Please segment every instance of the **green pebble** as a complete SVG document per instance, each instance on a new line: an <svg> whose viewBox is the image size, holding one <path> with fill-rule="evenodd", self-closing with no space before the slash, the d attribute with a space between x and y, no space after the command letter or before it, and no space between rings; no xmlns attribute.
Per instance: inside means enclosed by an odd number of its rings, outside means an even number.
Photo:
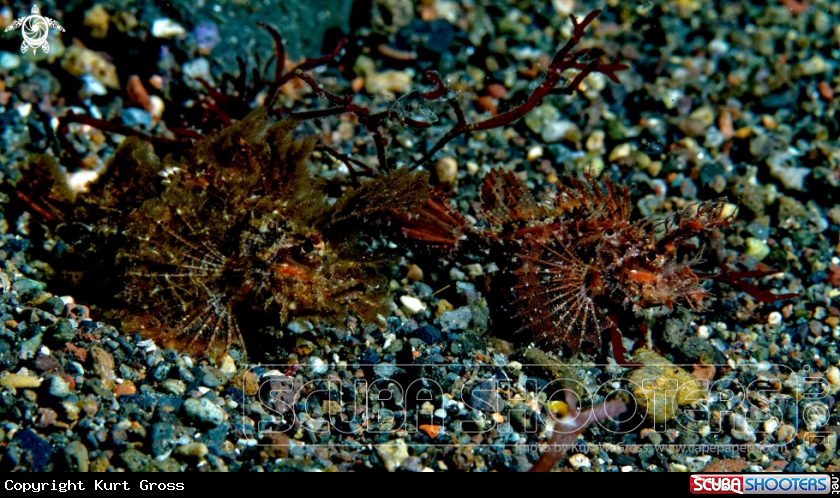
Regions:
<svg viewBox="0 0 840 498"><path fill-rule="evenodd" d="M746 248L746 254L750 256L757 261L761 261L770 254L770 248L764 240L753 237L749 237L745 240Z"/></svg>

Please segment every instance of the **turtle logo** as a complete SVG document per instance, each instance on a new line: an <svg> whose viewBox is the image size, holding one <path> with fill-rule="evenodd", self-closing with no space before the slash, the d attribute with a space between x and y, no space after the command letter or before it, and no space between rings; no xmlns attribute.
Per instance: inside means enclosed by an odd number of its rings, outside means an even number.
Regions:
<svg viewBox="0 0 840 498"><path fill-rule="evenodd" d="M46 53L50 52L47 40L50 27L63 32L66 30L55 20L41 15L38 6L33 6L31 10L32 15L16 20L4 30L7 32L20 28L24 39L21 45L21 52L26 53L29 48L32 48L34 54L39 47Z"/></svg>

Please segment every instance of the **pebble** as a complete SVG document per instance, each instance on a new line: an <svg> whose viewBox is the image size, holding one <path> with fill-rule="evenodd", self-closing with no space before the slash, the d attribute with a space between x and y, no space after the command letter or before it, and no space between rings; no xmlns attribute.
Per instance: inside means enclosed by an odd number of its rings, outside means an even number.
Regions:
<svg viewBox="0 0 840 498"><path fill-rule="evenodd" d="M19 56L10 52L2 51L0 54L0 69L3 69L5 71L10 71L20 66L21 60Z"/></svg>
<svg viewBox="0 0 840 498"><path fill-rule="evenodd" d="M328 369L328 365L320 358L314 356L309 358L308 364L312 372L317 375L322 375L326 373Z"/></svg>
<svg viewBox="0 0 840 498"><path fill-rule="evenodd" d="M541 135L547 124L560 121L560 112L552 105L547 103L542 105L525 115L523 119L527 127L536 134Z"/></svg>
<svg viewBox="0 0 840 498"><path fill-rule="evenodd" d="M421 281L423 278L423 273L422 269L418 266L413 264L408 267L406 278L411 281Z"/></svg>
<svg viewBox="0 0 840 498"><path fill-rule="evenodd" d="M213 22L198 24L193 31L194 36L198 45L200 54L205 55L207 54L221 41L218 28Z"/></svg>
<svg viewBox="0 0 840 498"><path fill-rule="evenodd" d="M584 468L590 468L591 464L590 460L587 456L579 453L572 455L569 459L569 464L576 470Z"/></svg>
<svg viewBox="0 0 840 498"><path fill-rule="evenodd" d="M454 267L450 269L449 274L450 279L454 281L459 282L466 280L466 274L458 268Z"/></svg>
<svg viewBox="0 0 840 498"><path fill-rule="evenodd" d="M694 111L687 117L681 120L679 124L679 128L686 135L690 137L698 137L703 135L708 127L714 122L714 112L709 106L703 106Z"/></svg>
<svg viewBox="0 0 840 498"><path fill-rule="evenodd" d="M774 153L766 160L771 176L779 180L784 188L792 190L805 191L804 181L812 172L811 168L788 165L788 152L782 153Z"/></svg>
<svg viewBox="0 0 840 498"><path fill-rule="evenodd" d="M190 417L205 423L212 424L217 426L221 424L225 421L225 411L207 398L201 398L197 399L191 398L184 402L185 413Z"/></svg>
<svg viewBox="0 0 840 498"><path fill-rule="evenodd" d="M186 390L186 384L182 381L178 379L168 379L161 382L160 386L163 391L168 392L175 395L180 396L184 394Z"/></svg>
<svg viewBox="0 0 840 498"><path fill-rule="evenodd" d="M648 440L655 445L659 445L663 439L661 434L653 430L649 430L646 435ZM644 438L645 434L645 430L643 430L642 435Z"/></svg>
<svg viewBox="0 0 840 498"><path fill-rule="evenodd" d="M632 146L628 143L620 144L613 149L608 156L608 160L611 162L615 162L616 160L624 158L630 156L632 152Z"/></svg>
<svg viewBox="0 0 840 498"><path fill-rule="evenodd" d="M149 107L148 111L152 118L153 122L157 123L162 118L165 107L165 104L162 98L157 95L151 95L149 99Z"/></svg>
<svg viewBox="0 0 840 498"><path fill-rule="evenodd" d="M35 352L39 350L43 338L43 334L38 334L20 344L20 351L19 358L23 360L27 360L32 358L35 356Z"/></svg>
<svg viewBox="0 0 840 498"><path fill-rule="evenodd" d="M154 20L151 31L152 37L170 39L177 37L182 37L186 35L186 31L185 28L176 22L168 18L163 18Z"/></svg>
<svg viewBox="0 0 840 498"><path fill-rule="evenodd" d="M259 389L259 382L256 376L253 372L243 369L241 369L230 381L229 385L234 386L242 390L246 395L251 396L255 395Z"/></svg>
<svg viewBox="0 0 840 498"><path fill-rule="evenodd" d="M89 454L87 448L80 441L72 441L64 447L64 454L68 469L75 472L88 472L90 468Z"/></svg>
<svg viewBox="0 0 840 498"><path fill-rule="evenodd" d="M840 385L840 370L838 367L832 366L827 371L825 375L826 378L830 384L835 386Z"/></svg>
<svg viewBox="0 0 840 498"><path fill-rule="evenodd" d="M136 108L124 108L121 115L123 121L126 126L137 128L150 129L154 124L152 117L150 114L142 109Z"/></svg>
<svg viewBox="0 0 840 498"><path fill-rule="evenodd" d="M412 75L405 71L400 71L391 70L369 74L365 78L365 89L368 94L373 95L379 95L392 96L395 94L404 94L409 92L412 87Z"/></svg>
<svg viewBox="0 0 840 498"><path fill-rule="evenodd" d="M400 297L400 303L406 308L413 314L415 314L426 309L425 303L414 297L405 295Z"/></svg>
<svg viewBox="0 0 840 498"><path fill-rule="evenodd" d="M88 75L106 87L116 89L120 88L116 67L101 53L76 45L72 45L66 51L61 61L61 66L71 74L78 77L82 77Z"/></svg>
<svg viewBox="0 0 840 498"><path fill-rule="evenodd" d="M425 433L431 438L434 439L444 431L445 427L439 425L427 424L419 425L419 429Z"/></svg>
<svg viewBox="0 0 840 498"><path fill-rule="evenodd" d="M774 326L779 325L782 321L783 318L780 312L774 311L769 314L767 319L767 323Z"/></svg>
<svg viewBox="0 0 840 498"><path fill-rule="evenodd" d="M799 63L794 66L792 72L794 75L801 76L810 76L823 73L829 70L831 66L823 57L817 54L807 60Z"/></svg>
<svg viewBox="0 0 840 498"><path fill-rule="evenodd" d="M769 255L771 250L766 241L764 240L753 237L749 237L745 239L746 253L757 261L761 261Z"/></svg>
<svg viewBox="0 0 840 498"><path fill-rule="evenodd" d="M182 65L182 71L185 83L192 88L197 89L203 89L203 85L197 80L199 79L203 80L211 85L215 84L210 71L210 63L205 57L198 57Z"/></svg>
<svg viewBox="0 0 840 498"><path fill-rule="evenodd" d="M37 472L43 471L52 454L53 446L45 439L30 429L26 429L16 432L13 441L23 450L29 455L27 459L31 464L30 470Z"/></svg>
<svg viewBox="0 0 840 498"><path fill-rule="evenodd" d="M172 424L164 423L155 423L151 429L151 448L152 452L155 456L159 456L167 454L175 443L175 429Z"/></svg>
<svg viewBox="0 0 840 498"><path fill-rule="evenodd" d="M96 38L106 38L108 34L108 29L110 20L110 16L103 6L100 4L96 4L85 12L84 16L83 25L91 28L90 33L91 37Z"/></svg>
<svg viewBox="0 0 840 498"><path fill-rule="evenodd" d="M744 416L736 413L730 413L730 423L732 427L731 433L734 438L746 442L754 442L756 439L756 434L754 429L749 424Z"/></svg>
<svg viewBox="0 0 840 498"><path fill-rule="evenodd" d="M430 325L425 325L418 328L411 332L410 336L415 337L419 339L428 344L433 344L442 341L442 336L440 331L436 328Z"/></svg>
<svg viewBox="0 0 840 498"><path fill-rule="evenodd" d="M297 319L289 322L286 326L287 329L294 334L302 334L314 330L314 325L309 321L301 319Z"/></svg>
<svg viewBox="0 0 840 498"><path fill-rule="evenodd" d="M662 423L676 416L677 408L698 400L704 396L705 390L702 384L696 381L692 375L683 369L671 363L667 359L648 349L639 349L635 355L636 361L644 363L644 367L634 370L628 377L633 384L633 393L639 404L645 408L647 417L657 423Z"/></svg>
<svg viewBox="0 0 840 498"><path fill-rule="evenodd" d="M480 276L484 274L484 269L479 263L474 264L464 265L464 268L471 277L476 277Z"/></svg>
<svg viewBox="0 0 840 498"><path fill-rule="evenodd" d="M115 378L114 369L115 364L113 355L97 345L89 350L93 357L94 367L95 372L102 382L105 387L109 389L113 387Z"/></svg>
<svg viewBox="0 0 840 498"><path fill-rule="evenodd" d="M577 141L581 139L581 132L575 123L567 120L558 120L545 123L541 131L541 137L545 142L550 143L558 142L562 140Z"/></svg>
<svg viewBox="0 0 840 498"><path fill-rule="evenodd" d="M603 152L604 150L605 132L601 130L594 130L587 139L585 143L586 149L592 152Z"/></svg>
<svg viewBox="0 0 840 498"><path fill-rule="evenodd" d="M378 376L382 378L391 378L394 374L398 372L402 372L403 370L390 363L380 363L374 366L374 373Z"/></svg>
<svg viewBox="0 0 840 498"><path fill-rule="evenodd" d="M387 471L392 472L396 471L402 462L409 457L407 445L403 439L398 439L392 442L384 443L376 445L376 450L378 455L382 461Z"/></svg>
<svg viewBox="0 0 840 498"><path fill-rule="evenodd" d="M56 376L51 377L49 388L49 393L53 396L59 398L63 398L67 397L70 393L70 387L69 383L60 376Z"/></svg>
<svg viewBox="0 0 840 498"><path fill-rule="evenodd" d="M5 387L32 389L40 387L41 381L36 377L19 374L11 374L0 378L0 386Z"/></svg>
<svg viewBox="0 0 840 498"><path fill-rule="evenodd" d="M150 107L150 96L138 75L133 75L128 78L126 85L126 93L130 102L148 111Z"/></svg>
<svg viewBox="0 0 840 498"><path fill-rule="evenodd" d="M222 374L227 375L234 375L237 370L234 360L229 355L225 355L224 359L221 361L221 365L219 366L219 370Z"/></svg>
<svg viewBox="0 0 840 498"><path fill-rule="evenodd" d="M469 307L464 306L452 311L448 311L441 313L440 320L440 325L443 330L463 330L467 328L472 318L472 313Z"/></svg>
<svg viewBox="0 0 840 498"><path fill-rule="evenodd" d="M726 203L721 210L720 219L732 217L737 214L738 210L738 206L733 203Z"/></svg>
<svg viewBox="0 0 840 498"><path fill-rule="evenodd" d="M467 171L469 174L474 176L478 174L480 170L480 168L479 164L474 161L467 161L466 164Z"/></svg>
<svg viewBox="0 0 840 498"><path fill-rule="evenodd" d="M458 165L457 160L449 156L443 156L435 163L435 169L439 183L448 184L454 183L457 179Z"/></svg>
<svg viewBox="0 0 840 498"><path fill-rule="evenodd" d="M205 371L204 375L203 375L201 380L203 386L213 389L221 385L221 380L218 375L217 375L212 371ZM218 373L218 371L215 372Z"/></svg>
<svg viewBox="0 0 840 498"><path fill-rule="evenodd" d="M204 443L198 442L189 443L178 447L177 446L176 453L183 456L187 456L197 458L202 458L206 456L209 452L208 447Z"/></svg>

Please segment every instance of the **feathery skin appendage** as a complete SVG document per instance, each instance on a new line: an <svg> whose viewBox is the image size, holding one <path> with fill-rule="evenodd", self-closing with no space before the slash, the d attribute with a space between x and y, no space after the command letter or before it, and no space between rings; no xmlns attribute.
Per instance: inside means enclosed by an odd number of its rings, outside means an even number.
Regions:
<svg viewBox="0 0 840 498"><path fill-rule="evenodd" d="M587 292L587 276L590 270L575 254L569 251L560 234L554 232L548 236L546 241L535 239L528 242L531 247L529 252L520 256L525 263L514 272L519 278L519 283L514 286L515 302L520 308L515 315L539 340L555 345L566 345L577 350L584 341L599 345L605 319Z"/></svg>
<svg viewBox="0 0 840 498"><path fill-rule="evenodd" d="M402 169L382 175L346 193L330 206L321 181L310 172L306 161L315 143L311 139L295 140L290 137L297 121L289 119L272 125L264 110L254 112L243 121L201 141L168 169L167 180L157 195L150 195L124 217L124 241L116 251L116 266L122 274L123 290L118 296L126 306L116 311L126 331L162 341L167 346L193 354L217 357L244 345L235 313L250 310L277 316L279 324L301 317L335 323L343 321L350 312L377 324L389 312L388 275L383 269L392 261L361 243L361 234L374 234L428 201L427 173ZM144 143L137 141L122 153L127 157L137 157Z"/></svg>
<svg viewBox="0 0 840 498"><path fill-rule="evenodd" d="M489 172L482 180L481 195L483 203L481 214L482 219L490 226L500 226L507 223L528 221L545 215L544 211L530 192L527 187L516 179L513 173L499 169Z"/></svg>
<svg viewBox="0 0 840 498"><path fill-rule="evenodd" d="M603 332L610 328L605 309L617 305L635 311L649 307L684 303L694 309L701 308L707 295L692 267L700 262L700 256L684 261L679 258L678 251L690 238L728 225L732 216L724 216L725 202L720 200L694 205L661 222L655 223L648 219L632 221L629 187L616 185L606 176L602 186L587 175L584 182L570 177L537 200L510 172L497 170L488 174L482 185L483 211L478 214L487 227L477 234L507 266L514 279L507 299L514 304L513 316L521 329L529 330L535 339L556 346L565 345L577 350L584 342L599 346Z"/></svg>
<svg viewBox="0 0 840 498"><path fill-rule="evenodd" d="M470 227L465 217L449 204L438 189L430 191L430 198L422 207L402 217L400 230L404 238L410 241L422 243L421 249L441 251L447 253L454 253L458 251L463 241L467 238L467 234Z"/></svg>
<svg viewBox="0 0 840 498"><path fill-rule="evenodd" d="M691 205L673 216L666 218L661 224L664 232L657 239L657 250L662 251L668 251L674 249L687 239L704 232L728 226L734 218L736 210L727 216L723 215L727 204L725 199L721 198L713 201L709 201Z"/></svg>

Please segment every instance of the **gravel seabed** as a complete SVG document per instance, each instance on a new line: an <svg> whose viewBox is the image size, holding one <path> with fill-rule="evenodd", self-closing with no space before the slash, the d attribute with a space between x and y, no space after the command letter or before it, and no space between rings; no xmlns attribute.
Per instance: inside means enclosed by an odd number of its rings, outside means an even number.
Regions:
<svg viewBox="0 0 840 498"><path fill-rule="evenodd" d="M496 326L485 296L496 263L478 258L434 258L384 239L398 257L390 272L394 304L384 326L349 318L343 326L328 327L302 320L247 329L248 359L237 351L217 361L183 355L139 337L124 335L103 304L87 300L88 292L56 281L61 241L47 233L16 194L22 166L32 155L58 153L56 119L71 110L158 133L195 123L202 78L219 83L240 54L250 67L271 57L271 40L254 22L261 13L238 4L223 12L185 0L162 6L106 0L64 11L45 1L41 12L60 21L66 33L51 32L49 54L19 54L20 34L5 33L0 40L0 164L0 469L35 471L343 471L369 469L396 471L526 471L544 450L552 412L564 411L562 386L572 387L585 408L616 396L628 399L642 379L664 383L686 378L710 383L705 402L677 397L682 409L654 422L656 406L637 396L622 421L590 426L558 465L558 470L610 472L649 471L836 472L837 448L840 316L840 142L836 111L840 103L840 3L828 1L544 1L372 0L369 12L339 1L328 2L319 25L306 8L260 17L288 34L291 58L313 57L333 48L336 29L352 36L344 56L315 73L319 82L336 94L357 91L356 101L373 109L399 108L409 115L438 118L424 133L391 123L389 155L395 165L409 164L422 140L430 145L453 124L444 104L418 101L427 68L442 72L473 119L523 100L535 83L535 71L571 33L570 12L582 17L597 7L605 10L580 43L629 64L618 85L597 74L587 78L580 93L552 98L517 123L452 141L428 166L433 180L463 213L474 217L483 174L496 167L512 170L536 192L565 175L606 175L633 188L634 216L662 218L698 201L726 197L740 209L734 225L706 241L704 272L725 264L733 270L779 270L778 274L751 282L761 288L800 297L764 304L727 283L708 282L713 300L706 311L646 309L622 326L629 355L649 365L641 370L616 365L609 345L577 351L551 349ZM77 181L104 167L123 137L74 123L68 136L87 169L80 172L65 150L60 163ZM377 166L370 139L350 115L302 123L301 135L317 133L339 151ZM352 179L346 165L316 151L311 164L338 191ZM281 105L304 110L327 106L303 86L290 84L281 92ZM136 73L154 99L144 110L125 90ZM2 7L0 28L29 12ZM642 346L653 344L658 361Z"/></svg>

